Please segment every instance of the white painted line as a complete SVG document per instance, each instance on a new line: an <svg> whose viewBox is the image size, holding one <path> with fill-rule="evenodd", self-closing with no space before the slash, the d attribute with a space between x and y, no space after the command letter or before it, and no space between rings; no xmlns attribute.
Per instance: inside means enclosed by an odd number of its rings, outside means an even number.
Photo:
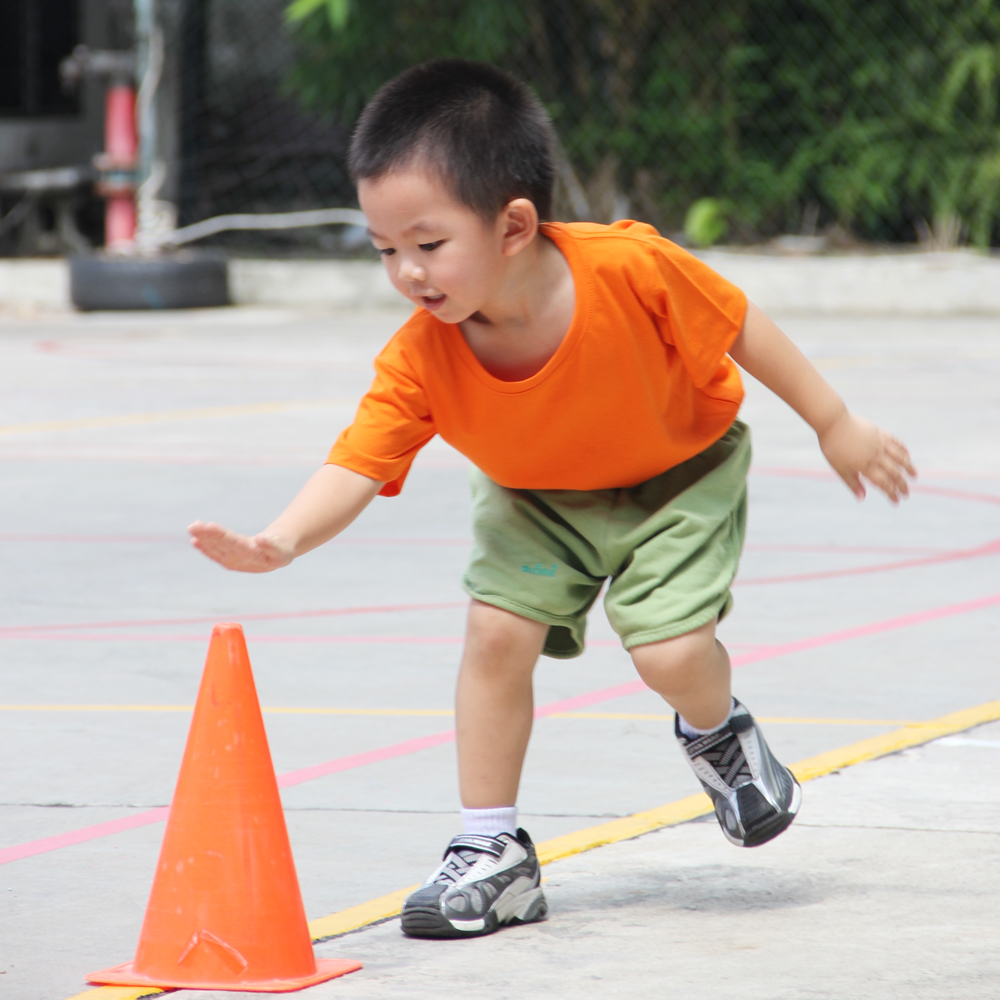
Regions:
<svg viewBox="0 0 1000 1000"><path fill-rule="evenodd" d="M996 749L1000 749L1000 741L957 736L948 736L935 741L935 745L940 745L954 747L965 747L969 746Z"/></svg>

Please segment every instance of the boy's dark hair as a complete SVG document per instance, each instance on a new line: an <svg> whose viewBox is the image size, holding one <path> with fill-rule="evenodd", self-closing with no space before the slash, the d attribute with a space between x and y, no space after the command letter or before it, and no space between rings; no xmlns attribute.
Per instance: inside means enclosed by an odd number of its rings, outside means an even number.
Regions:
<svg viewBox="0 0 1000 1000"><path fill-rule="evenodd" d="M441 59L413 66L381 87L362 112L353 135L348 162L353 181L378 178L422 158L444 178L458 200L491 222L511 199L522 197L532 200L541 219L550 218L555 174L553 159L553 130L546 111L529 88L492 65L460 59Z"/></svg>

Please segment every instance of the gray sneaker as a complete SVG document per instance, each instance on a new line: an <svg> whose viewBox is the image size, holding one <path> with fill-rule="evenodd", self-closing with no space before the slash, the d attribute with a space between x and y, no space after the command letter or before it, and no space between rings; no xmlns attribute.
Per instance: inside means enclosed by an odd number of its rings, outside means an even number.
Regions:
<svg viewBox="0 0 1000 1000"><path fill-rule="evenodd" d="M734 699L734 712L728 723L719 730L703 736L691 738L681 732L678 718L675 714L675 734L704 790L711 797L723 833L734 845L748 847L758 846L776 837L792 823L801 805L801 789L793 774L776 760L770 751L759 728L747 708Z"/></svg>
<svg viewBox="0 0 1000 1000"><path fill-rule="evenodd" d="M525 830L519 829L516 836L506 833L497 836L465 835L455 837L446 848L443 861L422 886L408 897L402 909L402 930L407 936L423 938L453 938L485 935L494 932L502 925L533 922L543 919L547 912L547 906L540 884L540 871L533 843Z"/></svg>

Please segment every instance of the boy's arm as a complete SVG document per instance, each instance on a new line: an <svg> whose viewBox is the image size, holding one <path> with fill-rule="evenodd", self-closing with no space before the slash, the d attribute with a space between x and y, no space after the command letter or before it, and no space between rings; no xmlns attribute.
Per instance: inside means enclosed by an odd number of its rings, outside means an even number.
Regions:
<svg viewBox="0 0 1000 1000"><path fill-rule="evenodd" d="M340 466L328 464L318 470L280 516L262 532L252 537L244 536L213 523L194 522L189 528L192 545L227 569L248 572L266 572L286 566L295 558L331 539L349 525L374 498L383 484Z"/></svg>
<svg viewBox="0 0 1000 1000"><path fill-rule="evenodd" d="M916 476L907 448L890 434L851 414L840 397L792 342L758 307L749 301L744 326L728 353L738 364L789 404L817 433L820 446L829 463L860 500L866 495L862 475L883 491L894 504L909 492L906 475Z"/></svg>

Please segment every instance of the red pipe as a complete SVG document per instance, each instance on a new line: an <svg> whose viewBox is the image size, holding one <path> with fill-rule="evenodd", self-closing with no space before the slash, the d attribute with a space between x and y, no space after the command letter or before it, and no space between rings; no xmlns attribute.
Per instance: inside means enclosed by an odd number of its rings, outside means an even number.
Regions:
<svg viewBox="0 0 1000 1000"><path fill-rule="evenodd" d="M124 250L132 246L135 237L136 219L134 171L136 167L138 140L135 116L136 93L133 86L113 83L106 91L105 104L105 152L101 160L102 179L100 189L106 199L105 242L109 250Z"/></svg>

